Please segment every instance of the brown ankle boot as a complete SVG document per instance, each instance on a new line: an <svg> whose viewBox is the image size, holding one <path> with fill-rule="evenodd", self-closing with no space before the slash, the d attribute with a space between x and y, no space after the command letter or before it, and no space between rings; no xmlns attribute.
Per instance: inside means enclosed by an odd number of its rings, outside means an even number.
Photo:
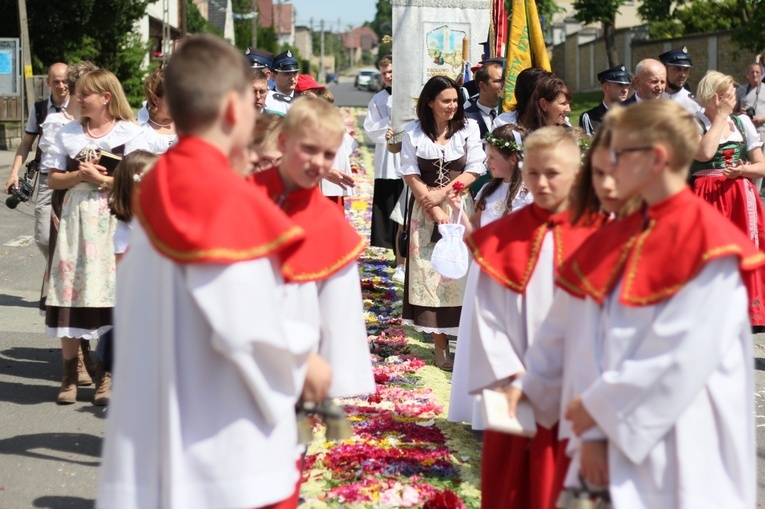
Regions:
<svg viewBox="0 0 765 509"><path fill-rule="evenodd" d="M96 406L107 406L110 399L111 377L111 372L104 370L101 362L97 363L98 370L96 380L96 389L93 404Z"/></svg>
<svg viewBox="0 0 765 509"><path fill-rule="evenodd" d="M90 342L86 339L80 339L80 354L76 357L82 359L82 364L77 367L77 383L80 385L88 385L92 384L97 372L96 362L90 352Z"/></svg>
<svg viewBox="0 0 765 509"><path fill-rule="evenodd" d="M78 367L79 361L77 357L70 359L63 359L63 373L61 387L57 399L57 403L62 405L67 404L72 404L76 402L78 378Z"/></svg>
<svg viewBox="0 0 765 509"><path fill-rule="evenodd" d="M87 386L93 384L93 378L95 375L95 364L90 354L89 345L89 341L85 340L81 340L77 358L78 360L78 377L77 382L79 386Z"/></svg>

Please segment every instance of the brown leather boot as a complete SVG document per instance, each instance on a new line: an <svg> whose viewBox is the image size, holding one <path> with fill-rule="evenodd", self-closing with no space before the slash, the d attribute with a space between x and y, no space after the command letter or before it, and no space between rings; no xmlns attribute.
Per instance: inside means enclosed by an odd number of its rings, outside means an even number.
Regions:
<svg viewBox="0 0 765 509"><path fill-rule="evenodd" d="M96 406L107 406L110 399L111 377L111 372L104 370L102 362L98 362L97 365L96 388L93 403Z"/></svg>
<svg viewBox="0 0 765 509"><path fill-rule="evenodd" d="M79 360L77 356L71 359L63 359L63 373L61 387L57 399L57 403L62 405L67 404L72 404L76 402L78 379L78 368Z"/></svg>
<svg viewBox="0 0 765 509"><path fill-rule="evenodd" d="M90 354L89 341L85 340L80 340L80 348L78 351L78 379L77 381L79 386L87 386L92 384L96 371L94 362Z"/></svg>

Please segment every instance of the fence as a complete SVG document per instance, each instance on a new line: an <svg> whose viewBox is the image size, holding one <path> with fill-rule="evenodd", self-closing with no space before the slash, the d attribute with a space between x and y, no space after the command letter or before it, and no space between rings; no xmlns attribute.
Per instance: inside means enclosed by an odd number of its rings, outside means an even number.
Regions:
<svg viewBox="0 0 765 509"><path fill-rule="evenodd" d="M26 106L22 101L21 95L16 96L0 96L0 150L15 150L18 146L22 137L28 113ZM33 76L33 94L36 100L49 96L50 91L45 81L46 76L43 75L39 76Z"/></svg>
<svg viewBox="0 0 765 509"><path fill-rule="evenodd" d="M755 60L755 53L737 46L731 40L734 31L727 31L693 35L672 39L648 40L646 26L616 30L615 45L622 62L632 73L638 61L648 58L657 58L659 54L672 49L686 46L693 60L694 66L687 81L693 90L708 68L733 76L738 82L745 82L746 66ZM576 92L599 90L600 85L595 75L609 67L603 38L577 45L577 34L570 34L564 42L553 47L552 66L553 72L560 77Z"/></svg>

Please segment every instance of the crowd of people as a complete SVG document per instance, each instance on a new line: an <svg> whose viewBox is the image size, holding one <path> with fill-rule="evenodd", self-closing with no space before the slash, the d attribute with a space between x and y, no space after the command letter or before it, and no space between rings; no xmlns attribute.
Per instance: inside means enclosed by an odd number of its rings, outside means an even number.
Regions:
<svg viewBox="0 0 765 509"><path fill-rule="evenodd" d="M514 110L500 113L505 62L487 58L475 72L475 95L447 76L434 76L425 83L416 104L416 119L396 134L391 125L393 60L383 56L378 64L385 87L371 99L363 127L375 146L370 246L394 251L393 280L403 285L403 322L433 338L435 366L453 373L448 419L482 430L481 507L527 509L574 508L583 500L626 508L752 508L755 502L755 458L751 332L765 326L762 237L765 223L758 187L764 172L765 94L759 99L762 71L758 62L748 67L749 84L736 88L733 77L709 70L699 82L695 98L687 88L692 57L682 48L639 62L632 77L623 65L599 73L604 100L570 126L572 90L552 72L530 67L517 75ZM41 301L47 334L61 339L63 372L57 403L74 404L79 386L96 382L95 405L109 405L97 506L107 508L182 507L293 508L298 502L303 450L297 441L296 405L371 393L376 389L366 340L357 259L367 244L345 220L342 204L356 186L350 157L356 146L327 88L300 72L294 55L251 48L243 55L215 36L191 36L182 42L164 67L146 77L146 101L136 118L115 75L88 62L51 65L48 75L51 97L35 104L5 188L17 187L19 171L38 135L35 238L47 261ZM482 392L502 392L513 418L520 405L531 405L538 428L533 438L485 429ZM446 275L434 258L447 224L460 224L471 260L450 260L463 275ZM99 340L94 363L89 341ZM456 336L457 350L451 353L449 336Z"/></svg>

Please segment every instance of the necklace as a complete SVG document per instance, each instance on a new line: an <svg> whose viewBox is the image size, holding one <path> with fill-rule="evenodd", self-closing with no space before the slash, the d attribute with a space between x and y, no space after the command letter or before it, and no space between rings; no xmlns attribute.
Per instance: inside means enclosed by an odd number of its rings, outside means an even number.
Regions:
<svg viewBox="0 0 765 509"><path fill-rule="evenodd" d="M167 124L161 124L155 121L150 117L149 117L148 121L158 127L163 128L168 128L172 126L173 122L174 121L172 121Z"/></svg>
<svg viewBox="0 0 765 509"><path fill-rule="evenodd" d="M91 131L90 126L90 122L88 121L86 125L86 129L89 136L94 139L98 139L103 137L107 135L113 130L117 123L117 119L114 119L110 128L104 133L100 135L96 135Z"/></svg>

